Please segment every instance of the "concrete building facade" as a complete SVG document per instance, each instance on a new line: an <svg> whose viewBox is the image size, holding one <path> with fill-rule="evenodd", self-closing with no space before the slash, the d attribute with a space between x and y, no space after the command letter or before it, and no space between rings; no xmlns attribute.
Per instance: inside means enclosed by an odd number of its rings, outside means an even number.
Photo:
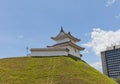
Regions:
<svg viewBox="0 0 120 84"><path fill-rule="evenodd" d="M114 45L116 46L107 47L106 51L101 52L101 56L102 62L103 73L109 77L114 78L120 77L120 45Z"/></svg>

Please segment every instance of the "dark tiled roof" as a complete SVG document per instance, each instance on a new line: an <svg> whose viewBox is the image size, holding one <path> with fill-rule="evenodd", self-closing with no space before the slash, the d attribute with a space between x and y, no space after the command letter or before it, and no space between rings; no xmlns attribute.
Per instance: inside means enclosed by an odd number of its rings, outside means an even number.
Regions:
<svg viewBox="0 0 120 84"><path fill-rule="evenodd" d="M66 48L31 48L30 51L70 51Z"/></svg>
<svg viewBox="0 0 120 84"><path fill-rule="evenodd" d="M78 49L83 50L85 49L75 44L70 41L67 42L61 43L60 43L50 46L47 47L52 47L63 46L68 45L76 47Z"/></svg>
<svg viewBox="0 0 120 84"><path fill-rule="evenodd" d="M58 35L61 33L64 33L64 35L71 39L72 39L78 42L79 41L81 40L71 35L71 33L69 31L68 33L64 32L63 28L61 27L60 33L59 34L55 37L50 37L54 40L57 40L61 37L63 37Z"/></svg>

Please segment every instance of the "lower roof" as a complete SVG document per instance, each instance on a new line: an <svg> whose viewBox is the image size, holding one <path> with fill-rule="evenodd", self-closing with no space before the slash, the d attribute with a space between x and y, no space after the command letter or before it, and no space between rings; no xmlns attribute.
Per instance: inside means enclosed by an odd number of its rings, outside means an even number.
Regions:
<svg viewBox="0 0 120 84"><path fill-rule="evenodd" d="M75 48L80 50L84 50L86 48L83 48L75 44L70 41L62 43L60 43L56 44L52 46L47 46L50 47L54 47L61 46L59 47L66 46L71 46Z"/></svg>
<svg viewBox="0 0 120 84"><path fill-rule="evenodd" d="M31 48L30 51L70 51L66 48Z"/></svg>

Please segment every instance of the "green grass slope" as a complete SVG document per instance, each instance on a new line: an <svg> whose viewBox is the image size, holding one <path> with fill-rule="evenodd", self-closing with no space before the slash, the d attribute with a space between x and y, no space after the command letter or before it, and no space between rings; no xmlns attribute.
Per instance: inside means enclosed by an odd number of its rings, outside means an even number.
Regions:
<svg viewBox="0 0 120 84"><path fill-rule="evenodd" d="M0 59L0 84L116 84L115 82L99 72L93 68L83 61L75 58L67 57L61 56L63 57L28 57L12 58Z"/></svg>

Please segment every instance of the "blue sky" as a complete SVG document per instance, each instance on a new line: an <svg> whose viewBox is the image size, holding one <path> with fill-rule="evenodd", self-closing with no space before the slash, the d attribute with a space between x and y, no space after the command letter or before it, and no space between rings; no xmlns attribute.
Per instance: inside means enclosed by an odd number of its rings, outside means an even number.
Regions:
<svg viewBox="0 0 120 84"><path fill-rule="evenodd" d="M26 47L32 48L36 47L34 48L46 47L47 45L51 45L55 43L55 42L50 39L50 37L55 36L59 33L61 26L63 26L63 27L66 32L70 32L75 36L81 39L81 40L82 41L77 44L80 45L86 48L85 52L81 52L83 53L83 59L88 63L99 70L101 70L101 68L100 57L98 53L98 52L103 49L99 49L100 46L105 46L103 45L97 46L100 44L104 44L108 46L114 41L115 42L119 42L119 40L117 40L120 36L119 37L120 30L119 32L120 26L120 0L0 0L0 58L10 57L17 56L22 56L26 55ZM110 39L110 36L113 36L111 41L105 41L106 39ZM102 37L105 35L107 37ZM105 42L103 42L104 39ZM97 38L98 40L95 39ZM110 43L105 43L108 42Z"/></svg>

